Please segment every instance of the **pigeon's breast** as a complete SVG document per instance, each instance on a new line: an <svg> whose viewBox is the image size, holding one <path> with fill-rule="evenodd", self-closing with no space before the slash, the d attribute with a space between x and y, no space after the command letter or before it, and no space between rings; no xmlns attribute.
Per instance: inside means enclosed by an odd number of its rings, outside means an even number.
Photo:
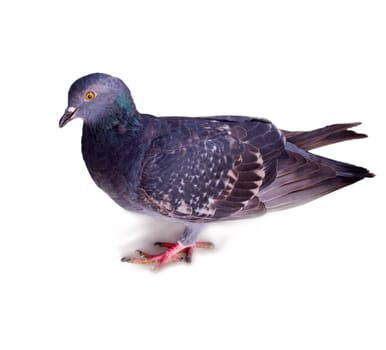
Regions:
<svg viewBox="0 0 386 350"><path fill-rule="evenodd" d="M142 211L142 206L138 204L137 197L138 199L137 192L130 184L127 180L127 176L124 172L113 170L105 172L98 171L94 171L89 168L89 172L95 183L116 202L120 206L127 210L138 211Z"/></svg>
<svg viewBox="0 0 386 350"><path fill-rule="evenodd" d="M82 139L82 152L85 163L90 174L95 183L105 192L118 204L125 209L139 211L142 207L138 204L137 197L140 165L142 152L136 146L135 142L128 137L122 137L122 135L115 134L111 131L112 136L105 132L102 136L94 132L93 134L84 128Z"/></svg>

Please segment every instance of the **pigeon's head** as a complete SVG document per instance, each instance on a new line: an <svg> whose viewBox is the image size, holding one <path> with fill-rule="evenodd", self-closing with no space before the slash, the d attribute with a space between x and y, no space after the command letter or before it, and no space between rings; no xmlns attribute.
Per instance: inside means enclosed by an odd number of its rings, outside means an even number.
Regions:
<svg viewBox="0 0 386 350"><path fill-rule="evenodd" d="M59 122L59 126L62 127L75 118L79 118L83 119L85 123L91 124L117 116L131 116L137 111L129 90L122 80L106 74L98 73L94 73L85 76L75 81L70 88L68 96L68 106Z"/></svg>

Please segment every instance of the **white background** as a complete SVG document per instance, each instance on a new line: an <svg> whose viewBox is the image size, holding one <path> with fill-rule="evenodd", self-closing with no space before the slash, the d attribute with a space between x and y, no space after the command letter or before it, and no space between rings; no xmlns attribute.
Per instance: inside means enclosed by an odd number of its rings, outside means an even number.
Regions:
<svg viewBox="0 0 386 350"><path fill-rule="evenodd" d="M257 349L386 349L385 223L384 218L385 179L386 13L383 1L326 1L83 1L50 2L34 1L4 2L0 8L1 62L1 131L0 333L0 349L200 349L204 348ZM119 263L121 257L164 237L177 236L180 228L124 212L93 184L82 161L80 150L81 123L78 119L59 131L57 123L66 106L68 86L78 77L97 71L119 76L129 85L139 111L161 115L186 115L241 114L270 118L278 127L294 130L310 129L337 122L363 121L358 131L369 133L370 138L322 149L322 154L368 167L378 175L302 207L253 220L209 226L201 237L217 244L214 252L196 252L193 264L174 265L156 274L148 268Z"/></svg>

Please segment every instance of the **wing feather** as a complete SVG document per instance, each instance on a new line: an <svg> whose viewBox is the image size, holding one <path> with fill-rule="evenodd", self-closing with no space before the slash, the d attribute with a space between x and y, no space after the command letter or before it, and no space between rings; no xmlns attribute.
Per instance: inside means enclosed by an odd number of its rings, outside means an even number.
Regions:
<svg viewBox="0 0 386 350"><path fill-rule="evenodd" d="M167 126L152 143L146 154L141 177L140 194L143 203L162 215L193 221L207 221L225 219L241 215L245 209L245 215L250 215L251 209L264 211L264 206L257 197L259 189L272 182L276 176L278 159L284 150L284 140L281 132L268 121L249 118L225 116L215 119L164 118Z"/></svg>

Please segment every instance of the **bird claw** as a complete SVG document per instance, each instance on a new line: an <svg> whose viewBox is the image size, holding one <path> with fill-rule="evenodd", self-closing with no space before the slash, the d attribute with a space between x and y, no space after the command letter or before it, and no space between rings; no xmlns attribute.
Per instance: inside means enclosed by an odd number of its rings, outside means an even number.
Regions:
<svg viewBox="0 0 386 350"><path fill-rule="evenodd" d="M136 253L140 256L136 257L123 257L120 261L125 262L140 264L154 264L156 269L162 268L166 263L173 262L179 262L184 261L191 264L194 247L195 248L212 249L214 248L214 244L210 242L202 242L200 241L190 246L184 246L180 243L162 242L155 242L154 245L168 249L164 253L158 254L153 254L147 253L141 250L136 250Z"/></svg>
<svg viewBox="0 0 386 350"><path fill-rule="evenodd" d="M165 247L165 244L169 244L171 243L163 242L157 241L159 242L154 242L153 245L156 246L161 247Z"/></svg>
<svg viewBox="0 0 386 350"><path fill-rule="evenodd" d="M139 255L140 257L144 257L145 255L145 253L144 252L140 250L136 250L135 253Z"/></svg>
<svg viewBox="0 0 386 350"><path fill-rule="evenodd" d="M122 257L120 261L123 262L131 262L131 260L132 258L128 256L126 257Z"/></svg>

